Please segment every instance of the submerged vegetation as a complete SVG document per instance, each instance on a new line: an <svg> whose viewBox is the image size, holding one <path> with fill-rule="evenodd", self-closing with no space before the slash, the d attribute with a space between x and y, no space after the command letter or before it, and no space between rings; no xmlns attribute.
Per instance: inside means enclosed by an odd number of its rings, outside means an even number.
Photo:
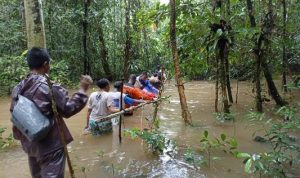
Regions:
<svg viewBox="0 0 300 178"><path fill-rule="evenodd" d="M299 141L293 135L300 132L300 118L299 120L300 112L300 105L298 104L295 106L285 106L280 108L276 113L279 118L270 118L262 114L255 114L251 113L252 121L256 120L264 121L263 128L265 134L263 138L266 140L266 143L270 144L272 149L267 152L251 154L243 153L238 154L237 157L244 158L245 168L245 172L250 173L257 174L263 176L288 177L290 171L297 170L300 166L300 148ZM281 121L284 119L286 121Z"/></svg>
<svg viewBox="0 0 300 178"><path fill-rule="evenodd" d="M271 148L269 152L253 153L248 153L238 149L238 142L236 139L226 136L226 134L221 134L219 138L210 138L208 131L204 131L199 143L199 149L194 149L189 146L185 149L183 156L185 161L188 163L192 163L196 168L201 165L206 165L210 167L212 160L218 160L222 158L214 156L214 151L219 150L226 152L239 159L243 159L245 173L259 175L262 177L270 176L279 177L288 177L290 171L297 170L300 166L300 148L299 141L293 134L300 132L300 122L299 118L300 114L300 104L295 105L297 106L291 107L283 106L275 113L282 118L289 119L283 122L274 118L269 118L263 114L250 112L252 113L247 114L247 119L250 119L249 122L264 121L264 123L260 129L263 129L265 134L262 138L266 144L269 144ZM133 138L140 137L141 139L146 141L152 151L158 153L164 153L164 150L167 149L171 141L160 132L156 130L151 132L147 131L142 131L138 129L132 129L125 131Z"/></svg>
<svg viewBox="0 0 300 178"><path fill-rule="evenodd" d="M3 134L6 130L6 128L0 127L0 151L7 150L7 149L12 147L16 145L16 143L14 139L13 138L12 134L11 134L7 137L3 137Z"/></svg>
<svg viewBox="0 0 300 178"><path fill-rule="evenodd" d="M187 144L183 147L175 144L175 139L170 139L159 126L162 121L157 114L161 103L156 103L153 119L148 118L150 129L143 130L136 128L124 130L132 138L139 138L147 143L147 149L156 154L166 154L172 157L179 153L187 164L192 164L195 169L205 164L209 169L214 161L222 158L214 155L216 151L221 150L243 161L245 172L262 177L287 177L295 172L299 177L300 157L300 104L295 104L293 93L299 93L300 85L300 25L299 18L300 0L170 0L169 4L156 0L104 0L100 1L92 0L77 1L71 0L51 0L47 1L31 0L33 2L42 2L43 17L42 22L45 33L43 42L52 57L51 66L51 79L68 87L72 87L81 74L91 75L95 80L106 78L110 80L127 80L130 74L137 74L143 71L153 74L157 72L157 65L166 67L167 81L174 80L178 90L182 116L186 124L192 125L194 120L202 119L189 111L185 95L185 81L196 80L208 80L214 82L214 118L222 123L233 122L234 128L233 138L224 133L214 139L209 132L199 133L199 142L196 147ZM30 40L26 35L26 18L24 2L16 0L1 0L0 18L5 20L0 20L0 95L9 95L15 85L27 75L28 71L24 56ZM270 147L267 152L249 153L238 148L235 123L238 118L234 107L239 105L239 81L248 81L249 95L253 96L253 106L247 106L250 112L245 116L245 122L252 124L263 134L255 139ZM7 137L2 136L6 129L0 128L0 150L12 147L15 143L11 135ZM85 178L88 169L82 166L81 171ZM236 81L236 95L234 94L232 81ZM111 169L114 177L116 167L112 164ZM98 152L98 157L103 157L104 152ZM160 99L162 94L162 89L159 94Z"/></svg>

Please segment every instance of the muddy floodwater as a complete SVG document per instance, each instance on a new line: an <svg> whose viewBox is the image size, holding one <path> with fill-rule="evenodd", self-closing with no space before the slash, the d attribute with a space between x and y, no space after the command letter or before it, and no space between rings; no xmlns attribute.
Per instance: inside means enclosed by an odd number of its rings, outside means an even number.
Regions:
<svg viewBox="0 0 300 178"><path fill-rule="evenodd" d="M133 140L128 137L123 137L121 145L119 142L117 128L114 128L114 132L111 134L95 137L91 135L83 135L83 129L86 123L86 107L84 110L67 120L65 120L75 140L68 146L77 177L97 178L116 177L162 177L166 178L213 177L225 177L232 178L249 177L244 172L242 161L232 157L229 153L217 152L215 153L218 159L212 160L210 167L204 165L197 169L184 161L182 154L173 159L167 155L154 155L146 149L146 143L138 139ZM244 121L243 117L245 113L254 107L254 101L251 84L241 82L239 85L238 104L233 104L230 110L234 113L236 121L236 130L231 120L224 123L218 122L214 117L214 100L215 96L214 83L210 82L190 82L185 85L185 91L195 127L191 127L184 124L181 115L180 105L177 90L172 82L165 87L164 96L171 95L170 103L168 102L163 103L158 114L161 120L160 130L169 138L176 140L178 146L180 145L178 153L188 145L196 150L199 148L201 136L206 129L211 136L219 136L222 132L229 136L235 136L238 142L238 149L252 153L265 151L269 149L267 145L259 143L253 142L253 132L260 127L258 122L255 126ZM0 178L29 178L30 176L26 155L19 145L14 148L0 153ZM135 127L142 128L146 127L147 121L143 118L152 116L153 107L149 105L136 111L133 116L125 117L124 128L127 129ZM9 109L10 103L10 98L0 98L0 125L8 128L8 132L11 132L11 126ZM269 102L264 107L271 109L275 103ZM232 82L234 97L236 93L236 82ZM69 173L66 168L66 175Z"/></svg>

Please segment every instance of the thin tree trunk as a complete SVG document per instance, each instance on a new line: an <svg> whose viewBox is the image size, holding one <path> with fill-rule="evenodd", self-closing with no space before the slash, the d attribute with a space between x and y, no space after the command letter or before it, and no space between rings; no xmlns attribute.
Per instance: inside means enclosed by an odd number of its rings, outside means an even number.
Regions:
<svg viewBox="0 0 300 178"><path fill-rule="evenodd" d="M255 19L254 14L253 4L251 0L247 0L247 4L248 14L250 21L251 28L252 27L256 27L256 23Z"/></svg>
<svg viewBox="0 0 300 178"><path fill-rule="evenodd" d="M269 90L272 97L275 101L277 105L282 106L286 105L287 103L283 100L278 91L274 83L271 72L270 72L268 64L265 58L262 61L262 66L264 70L264 75L266 79ZM267 49L270 49L270 41L273 29L274 23L274 18L272 4L272 0L269 0L268 5L268 13L266 14L265 21L263 27L263 34L266 34L268 38L264 38L265 40L266 45L265 45Z"/></svg>
<svg viewBox="0 0 300 178"><path fill-rule="evenodd" d="M83 45L84 57L84 73L86 74L90 74L90 70L89 61L87 45L88 28L89 9L90 4L90 0L84 0L84 18L82 23L83 29L83 36L82 41Z"/></svg>
<svg viewBox="0 0 300 178"><path fill-rule="evenodd" d="M105 41L102 27L101 23L99 23L98 26L99 39L100 49L101 60L102 66L108 80L112 81L113 78L112 75L109 64L108 59L108 52Z"/></svg>
<svg viewBox="0 0 300 178"><path fill-rule="evenodd" d="M124 57L124 78L129 78L129 68L131 53L131 44L130 27L130 15L131 5L130 0L125 1L126 6L125 19L125 36L126 42L125 40Z"/></svg>
<svg viewBox="0 0 300 178"><path fill-rule="evenodd" d="M262 46L263 40L263 36L261 35L256 43L256 45L254 51L255 56L256 60L255 67L255 77L254 75L256 90L256 110L259 112L263 112L262 100L261 91L261 84L260 80L261 72L261 60L263 52L261 48ZM254 15L253 5L251 0L247 0L248 16L249 14L250 24L252 28L254 28L256 27L256 23Z"/></svg>
<svg viewBox="0 0 300 178"><path fill-rule="evenodd" d="M258 52L257 50L255 57L256 55L255 75L256 91L256 108L258 112L263 112L262 100L261 91L261 85L260 81L261 71L261 58L262 54L261 49L261 43L262 43L260 39L259 38L258 47Z"/></svg>
<svg viewBox="0 0 300 178"><path fill-rule="evenodd" d="M224 46L224 62L226 82L227 91L228 95L229 102L232 103L233 103L233 97L231 87L230 77L229 64L229 46L227 42L227 45ZM228 17L227 18L229 17L231 13L230 8L230 0L227 0L226 3L226 13Z"/></svg>
<svg viewBox="0 0 300 178"><path fill-rule="evenodd" d="M45 6L47 5L48 7L48 34L47 32L48 36L47 40L48 48L50 48L51 49L53 45L52 44L52 17L53 13L52 0L47 1L49 2L46 1L47 4Z"/></svg>
<svg viewBox="0 0 300 178"><path fill-rule="evenodd" d="M123 142L122 141L122 128L123 114L121 114L119 118L119 143ZM123 108L123 80L121 86L121 90L120 101L119 99L120 103L120 109L122 112Z"/></svg>
<svg viewBox="0 0 300 178"><path fill-rule="evenodd" d="M262 26L262 31L260 37L262 37L262 40L264 40L264 44L265 48L270 50L270 41L273 29L274 24L272 2L272 0L269 0L268 5L268 11L265 17L264 22ZM270 72L268 64L265 58L265 55L264 55L260 58L262 59L261 63L267 83L270 93L272 97L275 101L277 105L282 106L286 105L287 103L281 97L274 83L271 72Z"/></svg>
<svg viewBox="0 0 300 178"><path fill-rule="evenodd" d="M263 70L264 68L263 72L264 70L264 75L266 79L269 90L272 97L275 101L277 105L282 106L286 105L287 103L283 100L278 91L273 80L271 72L270 73L268 65L264 60L262 63Z"/></svg>
<svg viewBox="0 0 300 178"><path fill-rule="evenodd" d="M226 44L223 45L225 46L221 45L220 44L218 51L219 49L220 66L220 78L221 88L222 94L223 108L224 113L230 113L229 108L226 86L226 77L225 60L225 55L224 53L226 49ZM220 38L219 43L227 43L225 42L220 42L221 40L225 40Z"/></svg>
<svg viewBox="0 0 300 178"><path fill-rule="evenodd" d="M263 112L262 102L261 89L261 84L260 80L261 72L262 63L263 59L264 51L262 48L262 45L264 40L264 36L262 33L259 37L254 51L256 59L255 77L256 87L256 107L258 112Z"/></svg>
<svg viewBox="0 0 300 178"><path fill-rule="evenodd" d="M184 91L184 86L180 70L178 53L176 39L176 4L175 0L170 0L170 39L174 64L175 70L175 78L178 89L181 106L182 112L182 116L185 122L189 124L193 123L192 122L191 115L188 109L186 98Z"/></svg>
<svg viewBox="0 0 300 178"><path fill-rule="evenodd" d="M148 49L148 39L147 34L145 26L142 30L144 39L144 51L146 58L144 59L150 59L150 57ZM147 62L147 68L150 68L150 60L146 60Z"/></svg>
<svg viewBox="0 0 300 178"><path fill-rule="evenodd" d="M131 4L132 22L132 32L134 35L132 36L136 36L134 38L134 40L132 40L132 49L135 49L133 50L132 51L132 59L137 60L141 59L140 53L141 51L141 47L140 49L141 43L141 30L139 30L138 23L139 25L138 18L138 11L140 10L141 6L139 0L138 0L131 1L132 5Z"/></svg>
<svg viewBox="0 0 300 178"><path fill-rule="evenodd" d="M283 47L282 56L282 69L283 67L282 79L283 91L285 92L289 91L287 89L287 66L288 64L286 52L286 44L285 46L287 34L286 29L287 17L287 13L286 0L282 0L283 10L283 38L282 49Z"/></svg>
<svg viewBox="0 0 300 178"><path fill-rule="evenodd" d="M215 97L216 95L215 100L215 112L219 112L218 107L218 103L219 97L218 99L219 91L219 59L216 55L216 77L215 92Z"/></svg>
<svg viewBox="0 0 300 178"><path fill-rule="evenodd" d="M239 87L239 79L237 79L236 90L236 102L235 100L236 104L238 103L238 99Z"/></svg>
<svg viewBox="0 0 300 178"><path fill-rule="evenodd" d="M117 59L116 52L117 49L116 36L118 26L115 24L117 24L116 22L117 16L116 18L117 12L116 14L116 9L117 3L116 5L116 0L114 0L114 7L113 11L114 15L114 26L115 28L113 30L113 55L112 67L113 71L116 71L116 57ZM116 74L113 76L116 77Z"/></svg>
<svg viewBox="0 0 300 178"><path fill-rule="evenodd" d="M224 57L225 70L226 78L226 85L227 89L228 97L230 103L233 103L233 97L231 87L230 76L229 72L230 74L229 67L228 52L227 46L225 50L226 55Z"/></svg>
<svg viewBox="0 0 300 178"><path fill-rule="evenodd" d="M26 27L27 35L27 45L28 49L29 49L33 47L39 47L46 48L46 41L44 23L43 17L42 4L41 0L24 0L25 14Z"/></svg>

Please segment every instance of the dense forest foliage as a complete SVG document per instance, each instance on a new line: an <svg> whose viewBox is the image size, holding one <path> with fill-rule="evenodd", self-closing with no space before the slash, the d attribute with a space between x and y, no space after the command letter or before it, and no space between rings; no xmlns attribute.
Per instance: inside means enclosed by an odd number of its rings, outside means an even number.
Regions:
<svg viewBox="0 0 300 178"><path fill-rule="evenodd" d="M300 11L300 0L171 0L169 4L163 1L155 0L66 0L62 1L54 0L43 0L42 5L43 17L47 48L52 58L51 65L51 75L52 79L71 88L82 73L90 75L96 80L104 77L112 81L121 80L127 80L130 74L136 74L145 71L153 74L157 70L157 66L165 66L168 79L175 79L179 91L182 115L186 123L192 124L191 115L188 110L186 99L182 100L184 88L183 83L192 80L211 80L215 82L215 113L217 118L234 121L230 107L236 102L238 94L234 97L232 91L232 82L246 81L250 83L256 112L249 112L247 118L252 121L259 121L266 120L265 136L273 147L269 152L253 154L237 151L237 143L234 138L230 138L221 133L220 138L211 139L205 130L201 142L202 148L210 154L211 149L221 147L239 158L244 158L245 172L268 176L276 174L285 177L285 169L288 164L299 166L299 145L291 143L290 132L299 133L299 112L300 105L289 99L287 94L292 88L300 89L300 25L299 21ZM15 0L0 0L0 19L0 95L9 95L12 89L28 72L24 58L27 50L27 42L24 1ZM158 127L152 132L137 130L126 131L135 137L139 136L154 148L162 153L165 148L165 137L161 136ZM264 114L263 103L272 98L279 108L271 110L275 116ZM184 153L188 160L195 161L191 149ZM9 137L6 141L2 141L0 146L7 145L13 140ZM156 105L154 121L159 106ZM0 136L5 131L1 129ZM179 67L175 65L179 61Z"/></svg>
<svg viewBox="0 0 300 178"><path fill-rule="evenodd" d="M59 79L64 83L76 80L80 73L89 73L95 78L106 77L110 79L117 79L126 78L128 74L145 70L154 71L158 64L164 64L169 70L170 74L173 74L169 35L169 13L168 4L148 0L100 1L87 0L83 1L62 1L50 0L43 2L43 9L47 43L47 47L53 59L54 75L66 77ZM290 76L299 69L299 25L298 20L300 3L296 0L287 1L283 0L277 1L261 0L257 1L245 0L217 1L193 0L177 1L176 7L177 13L177 37L180 62L183 74L188 79L214 79L216 75L216 49L220 38L228 38L228 77L243 80L254 80L255 62L255 52L260 36L266 27L266 20L270 20L271 28L267 38L269 42L260 47L264 52L264 59L269 67L271 73L280 78L282 74ZM1 59L0 68L1 86L9 86L21 78L25 71L19 67L23 64L21 54L26 48L26 36L23 1L11 0L1 0L0 21L1 42L0 55ZM271 8L272 14L271 19L266 19L266 15L270 13L268 8ZM226 27L219 30L216 25L222 25L223 20ZM57 74L58 71L63 73Z"/></svg>

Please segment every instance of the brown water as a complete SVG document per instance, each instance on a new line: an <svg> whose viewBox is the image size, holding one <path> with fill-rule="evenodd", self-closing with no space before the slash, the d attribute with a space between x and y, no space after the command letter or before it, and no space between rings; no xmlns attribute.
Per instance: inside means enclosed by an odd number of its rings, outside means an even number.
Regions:
<svg viewBox="0 0 300 178"><path fill-rule="evenodd" d="M123 142L119 144L117 127L112 134L96 137L89 135L83 135L83 129L85 125L86 109L66 121L69 128L75 140L68 146L71 153L71 158L76 170L77 177L85 177L81 170L82 166L86 168L86 177L90 178L109 177L158 177L171 178L176 177L180 178L191 177L226 177L230 178L249 177L244 173L242 161L234 158L229 154L217 152L215 154L221 159L213 160L210 167L202 166L197 170L185 163L182 154L173 159L166 155L156 156L147 151L145 143L139 139L133 140L127 137L123 137ZM229 136L234 136L234 127L231 121L220 123L215 120L213 115L214 109L214 84L210 82L192 82L185 85L185 90L195 127L186 126L181 118L180 104L176 88L171 84L167 85L164 95L171 95L171 101L162 105L159 112L159 116L162 120L160 129L169 138L175 139L178 145L189 145L195 149L199 148L199 141L204 130L208 130L210 135L217 136L223 133ZM251 86L247 83L240 83L239 90L238 105L234 104L231 110L235 113L236 123L236 128L235 135L239 145L239 150L247 151L251 153L264 151L268 149L266 145L254 142L252 134L258 128L243 121L243 115L254 106L254 100L251 91ZM26 154L18 146L5 152L0 152L0 178L7 178L30 177ZM142 118L152 116L152 106L148 106L135 112L133 117L125 117L125 128L139 127L137 128L145 127L146 120ZM9 132L11 127L9 109L10 102L9 98L0 98L0 125L9 128ZM266 108L271 108L274 103L268 103Z"/></svg>

